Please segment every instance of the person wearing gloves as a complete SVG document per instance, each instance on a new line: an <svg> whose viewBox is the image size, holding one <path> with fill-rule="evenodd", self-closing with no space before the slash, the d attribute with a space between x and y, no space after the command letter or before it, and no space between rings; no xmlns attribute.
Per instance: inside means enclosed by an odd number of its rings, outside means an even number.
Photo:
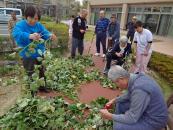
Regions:
<svg viewBox="0 0 173 130"><path fill-rule="evenodd" d="M108 78L112 80L119 88L123 90L127 90L127 92L123 95L117 98L111 100L105 105L109 106L113 104L115 104L115 109L116 107L115 113L111 113L106 109L101 109L100 112L103 118L110 119L108 120L113 120L113 130L160 130L166 126L168 118L168 112L167 108L166 103L164 100L164 97L159 86L153 79L146 75L141 73L137 74L131 74L129 73L124 69L120 66L116 65L117 66L112 66L112 67L108 73Z"/></svg>
<svg viewBox="0 0 173 130"><path fill-rule="evenodd" d="M25 19L17 23L13 30L12 34L18 46L23 49L20 53L19 55L21 56L23 61L23 65L29 77L32 78L32 74L34 73L34 66L37 65L41 65L41 61L40 63L37 59L39 57L44 57L40 54L40 50L43 55L46 49L44 43L36 44L36 46L34 49L34 53L31 53L28 47L27 46L34 41L38 41L41 39L48 40L46 39L56 40L56 36L55 35L50 33L40 22L37 22L40 20L41 16L39 9L33 6L30 6L26 8L25 13ZM42 66L39 71L40 71L40 78L43 77L44 77L44 67ZM44 91L46 89L43 86L39 89ZM28 54L30 55L27 55Z"/></svg>
<svg viewBox="0 0 173 130"><path fill-rule="evenodd" d="M131 52L131 45L132 44L128 43L128 40L126 36L122 36L120 39L120 42L116 43L112 49L108 50L107 54L106 55L106 63L103 73L107 75L108 72L111 66L111 64L112 60L116 60L118 62L115 64L120 65L122 65L124 62L124 58L130 54Z"/></svg>

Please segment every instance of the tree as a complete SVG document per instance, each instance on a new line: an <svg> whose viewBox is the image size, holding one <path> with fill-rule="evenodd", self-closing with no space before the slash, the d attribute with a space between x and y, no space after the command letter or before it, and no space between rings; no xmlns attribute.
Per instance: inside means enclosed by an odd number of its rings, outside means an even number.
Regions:
<svg viewBox="0 0 173 130"><path fill-rule="evenodd" d="M79 1L75 1L71 4L72 14L77 15L78 15L79 11L80 13L81 6Z"/></svg>
<svg viewBox="0 0 173 130"><path fill-rule="evenodd" d="M88 5L89 0L88 2L88 0L83 0L82 4L82 8L87 9Z"/></svg>

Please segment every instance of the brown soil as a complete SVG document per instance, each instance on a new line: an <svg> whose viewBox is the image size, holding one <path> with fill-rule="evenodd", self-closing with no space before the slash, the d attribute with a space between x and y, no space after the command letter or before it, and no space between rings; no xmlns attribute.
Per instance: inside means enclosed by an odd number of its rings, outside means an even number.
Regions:
<svg viewBox="0 0 173 130"><path fill-rule="evenodd" d="M98 98L99 97L104 97L108 99L112 99L119 95L120 93L120 91L118 90L114 90L106 88L103 88L98 81L95 81L87 84L85 84L81 86L81 90L79 92L79 99L82 103L86 103L88 104L92 101Z"/></svg>
<svg viewBox="0 0 173 130"><path fill-rule="evenodd" d="M21 93L21 86L19 85L15 85L13 86L1 87L0 85L0 105L1 103L0 110L0 116L1 116L7 112L10 108L10 107L16 103L16 100L20 97Z"/></svg>

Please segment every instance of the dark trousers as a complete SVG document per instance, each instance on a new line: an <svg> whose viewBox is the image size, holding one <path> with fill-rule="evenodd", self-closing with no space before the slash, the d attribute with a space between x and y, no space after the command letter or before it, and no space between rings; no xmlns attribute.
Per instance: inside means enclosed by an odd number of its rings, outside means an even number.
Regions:
<svg viewBox="0 0 173 130"><path fill-rule="evenodd" d="M31 77L34 72L34 66L37 65L41 65L41 67L39 69L39 78L45 77L44 73L45 71L45 67L42 65L40 64L43 64L36 59L28 58L25 59L23 59L23 64L24 68L26 71L29 77L31 78Z"/></svg>
<svg viewBox="0 0 173 130"><path fill-rule="evenodd" d="M107 53L106 56L106 68L109 69L110 69L112 60L117 60L117 63L116 64L121 66L124 62L123 60L123 56L122 58L118 57L113 53Z"/></svg>
<svg viewBox="0 0 173 130"><path fill-rule="evenodd" d="M114 40L113 39L111 40L108 39L108 41L107 50L108 50L114 46Z"/></svg>
<svg viewBox="0 0 173 130"><path fill-rule="evenodd" d="M134 33L128 32L127 35L128 40L130 38L131 45L133 43L134 35Z"/></svg>
<svg viewBox="0 0 173 130"><path fill-rule="evenodd" d="M106 54L106 32L101 32L103 33L97 33L96 38L96 43L97 53L100 53L100 42L101 42L103 50L103 54Z"/></svg>
<svg viewBox="0 0 173 130"><path fill-rule="evenodd" d="M146 123L146 120L141 118L142 119L139 119L136 123L130 124L119 122L117 122L113 121L113 130L159 130L161 129L156 129L154 128L150 125ZM116 102L116 109L115 113L118 115L123 114L129 110L130 106L130 101L119 101L121 102Z"/></svg>
<svg viewBox="0 0 173 130"><path fill-rule="evenodd" d="M76 50L78 47L78 52L81 56L82 55L84 50L84 46L83 39L78 39L73 37L72 40L72 44L71 53L71 57L74 58L76 54Z"/></svg>

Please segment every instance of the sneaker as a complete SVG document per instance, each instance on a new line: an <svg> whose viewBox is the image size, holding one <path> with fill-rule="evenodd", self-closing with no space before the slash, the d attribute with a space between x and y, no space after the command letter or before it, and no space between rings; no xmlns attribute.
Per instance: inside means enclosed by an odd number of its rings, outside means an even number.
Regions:
<svg viewBox="0 0 173 130"><path fill-rule="evenodd" d="M102 58L105 58L106 55L104 54L103 53Z"/></svg>
<svg viewBox="0 0 173 130"><path fill-rule="evenodd" d="M103 74L107 75L109 70L110 69L105 68L103 72Z"/></svg>
<svg viewBox="0 0 173 130"><path fill-rule="evenodd" d="M100 53L95 53L95 56L100 56Z"/></svg>

